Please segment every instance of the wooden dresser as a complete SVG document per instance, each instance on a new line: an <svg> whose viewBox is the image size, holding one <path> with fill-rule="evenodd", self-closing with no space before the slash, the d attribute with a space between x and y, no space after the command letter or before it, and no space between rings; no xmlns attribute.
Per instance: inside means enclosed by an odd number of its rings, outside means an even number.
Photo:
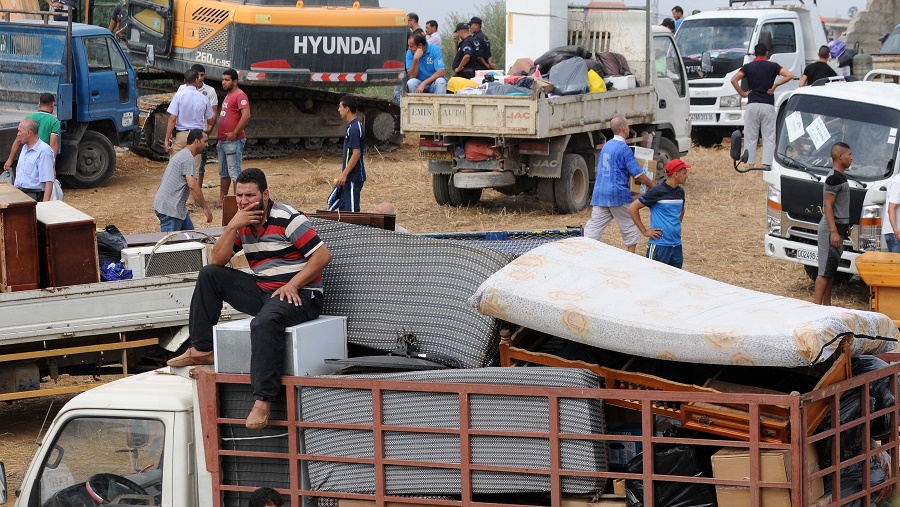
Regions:
<svg viewBox="0 0 900 507"><path fill-rule="evenodd" d="M37 245L36 202L9 183L0 183L0 292L6 292L35 289L39 288L38 248Z"/></svg>
<svg viewBox="0 0 900 507"><path fill-rule="evenodd" d="M40 281L43 288L100 282L95 222L93 218L60 200L37 203L36 217L37 216L41 274Z"/></svg>

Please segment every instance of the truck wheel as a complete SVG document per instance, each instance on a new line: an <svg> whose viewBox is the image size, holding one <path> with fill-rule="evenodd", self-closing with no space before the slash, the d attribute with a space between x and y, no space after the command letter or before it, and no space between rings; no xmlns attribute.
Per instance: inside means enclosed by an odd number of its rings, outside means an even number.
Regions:
<svg viewBox="0 0 900 507"><path fill-rule="evenodd" d="M587 165L583 158L579 155L573 154L566 154L563 158L560 178L555 183L555 201L559 212L565 214L576 213L584 209L588 202L590 196L589 179Z"/></svg>
<svg viewBox="0 0 900 507"><path fill-rule="evenodd" d="M853 276L852 274L838 271L834 277L834 282L837 284L842 284L847 282L851 280ZM811 281L815 282L818 275L818 267L816 266L804 265L804 269L808 277Z"/></svg>
<svg viewBox="0 0 900 507"><path fill-rule="evenodd" d="M450 195L449 191L450 181L450 175L446 174L432 174L433 191L436 202L440 205L446 205L450 203Z"/></svg>
<svg viewBox="0 0 900 507"><path fill-rule="evenodd" d="M106 136L94 131L85 131L79 144L76 165L76 171L74 175L62 176L58 178L69 187L77 189L95 188L104 185L112 176L115 170L116 160L114 146Z"/></svg>
<svg viewBox="0 0 900 507"><path fill-rule="evenodd" d="M661 138L660 141L658 150L657 167L655 177L655 181L660 181L666 178L665 169L666 163L667 165L670 160L681 157L676 145L670 140L666 138Z"/></svg>
<svg viewBox="0 0 900 507"><path fill-rule="evenodd" d="M482 193L482 189L478 188L473 189L465 188L456 188L451 177L448 187L448 193L449 201L452 206L471 206L477 204L480 200Z"/></svg>
<svg viewBox="0 0 900 507"><path fill-rule="evenodd" d="M692 130L692 139L695 145L705 148L709 148L717 144L721 144L722 140L722 136L712 129L700 128Z"/></svg>

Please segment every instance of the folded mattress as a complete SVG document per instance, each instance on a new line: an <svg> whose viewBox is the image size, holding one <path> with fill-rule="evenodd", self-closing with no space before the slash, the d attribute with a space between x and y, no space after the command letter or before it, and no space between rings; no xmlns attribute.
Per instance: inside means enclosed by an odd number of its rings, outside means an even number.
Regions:
<svg viewBox="0 0 900 507"><path fill-rule="evenodd" d="M589 371L577 369L536 367L532 368L490 368L345 376L349 378L426 382L463 383L598 388L599 378ZM470 427L481 430L549 432L547 398L494 395L471 395L470 400ZM390 391L383 393L383 425L441 428L460 428L459 399L456 393L434 393ZM372 424L372 391L353 389L303 388L300 395L301 418L308 422L356 424ZM471 440L472 463L477 464L549 470L549 438L472 435ZM460 464L459 435L387 430L384 439L385 457L391 459ZM386 466L386 493L393 495L459 495L461 491L460 470L414 466ZM338 492L375 493L374 466L366 464L308 461L310 483L313 489ZM372 457L374 453L373 435L369 430L305 429L303 437L307 454L337 457ZM471 476L473 493L550 492L549 475L500 472L474 471ZM602 434L605 430L602 400L562 399L560 403L560 427L562 433L583 434ZM605 442L567 439L561 442L561 465L563 469L583 471L607 471L607 450ZM604 478L562 477L563 493L588 493L604 489Z"/></svg>
<svg viewBox="0 0 900 507"><path fill-rule="evenodd" d="M883 353L894 350L900 334L891 318L879 313L816 305L805 301L749 290L699 276L587 238L573 238L543 245L519 257L487 279L469 301L480 313L569 340L628 354L676 361L728 365L796 367L826 360L836 351L841 333L854 333L851 355Z"/></svg>

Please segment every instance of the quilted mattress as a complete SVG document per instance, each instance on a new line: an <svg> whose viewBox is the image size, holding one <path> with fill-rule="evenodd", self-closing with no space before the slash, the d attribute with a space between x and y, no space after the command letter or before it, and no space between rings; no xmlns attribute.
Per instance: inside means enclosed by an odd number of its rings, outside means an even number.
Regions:
<svg viewBox="0 0 900 507"><path fill-rule="evenodd" d="M481 249L457 242L425 238L367 227L312 218L313 226L332 253L332 260L323 274L325 294L324 314L347 316L348 343L386 352L395 350L398 331L415 332L420 353L450 356L466 369L490 365L496 355L499 343L499 325L493 317L481 315L467 303L467 299L487 277L508 263L516 255Z"/></svg>
<svg viewBox="0 0 900 507"><path fill-rule="evenodd" d="M687 362L729 365L795 367L825 360L833 354L838 344L834 338L848 331L857 335L852 344L852 355L883 353L895 349L900 334L891 319L879 313L816 305L809 302L749 290L699 276L587 238L573 238L543 245L516 259L485 281L470 300L480 313L573 341L633 355ZM894 340L867 339L859 335L878 336Z"/></svg>
<svg viewBox="0 0 900 507"><path fill-rule="evenodd" d="M346 376L350 378L455 383L469 383L592 388L598 386L599 378L587 370L537 367L533 368L490 368ZM493 395L474 395L470 397L472 429L547 432L549 428L547 401L544 397L520 397ZM384 425L453 428L459 428L459 403L457 394L389 391L383 395L383 421ZM327 388L303 388L300 395L301 416L304 421L332 423L373 424L371 391ZM549 439L476 435L472 437L472 462L476 464L543 469L549 469ZM460 464L459 439L457 435L386 431L385 436L385 458ZM391 495L459 495L461 490L459 470L405 466L387 466L386 471L386 490ZM375 493L374 469L372 465L316 461L308 463L311 487L325 491ZM372 457L374 453L373 435L370 431L333 429L306 429L303 436L308 454L339 457ZM550 478L545 475L474 471L472 475L473 493L550 492ZM606 431L601 400L565 399L559 401L561 432L577 434L597 434ZM603 441L565 440L561 442L561 464L564 469L584 471L607 471L607 448ZM562 488L565 493L588 493L604 489L604 478L562 477Z"/></svg>

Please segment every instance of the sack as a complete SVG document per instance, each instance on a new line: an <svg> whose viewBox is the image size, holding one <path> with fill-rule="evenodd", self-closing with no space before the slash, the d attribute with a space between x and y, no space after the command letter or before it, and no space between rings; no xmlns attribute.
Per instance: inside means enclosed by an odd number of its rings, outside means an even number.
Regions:
<svg viewBox="0 0 900 507"><path fill-rule="evenodd" d="M553 83L544 79L538 77L534 79L532 87L546 93L552 93L555 87Z"/></svg>
<svg viewBox="0 0 900 507"><path fill-rule="evenodd" d="M603 92L607 91L606 85L604 79L600 76L593 70L589 70L587 77L591 93Z"/></svg>
<svg viewBox="0 0 900 507"><path fill-rule="evenodd" d="M559 63L552 68L549 75L550 81L555 84L554 93L561 95L575 95L589 92L589 84L587 78L588 69L582 58L571 58Z"/></svg>
<svg viewBox="0 0 900 507"><path fill-rule="evenodd" d="M119 262L101 262L100 267L100 273L101 281L110 281L131 279L133 278L133 274L132 270L125 269L123 263Z"/></svg>
<svg viewBox="0 0 900 507"><path fill-rule="evenodd" d="M98 255L101 265L106 262L118 263L121 259L121 251L128 246L125 238L115 225L107 225L103 231L97 232Z"/></svg>
<svg viewBox="0 0 900 507"><path fill-rule="evenodd" d="M54 179L51 196L51 200L56 200L63 201L63 191L60 182L56 179Z"/></svg>
<svg viewBox="0 0 900 507"><path fill-rule="evenodd" d="M552 49L534 60L534 64L539 67L541 72L545 75L551 71L554 66L561 62L575 57L582 58L590 58L592 53L579 46L572 45L568 46L563 46Z"/></svg>
<svg viewBox="0 0 900 507"><path fill-rule="evenodd" d="M470 79L462 77L458 75L449 79L447 83L447 91L450 93L456 93L460 90L466 88L474 88L479 85Z"/></svg>
<svg viewBox="0 0 900 507"><path fill-rule="evenodd" d="M11 186L14 182L14 177L11 169L8 171L0 171L0 183L9 183Z"/></svg>
<svg viewBox="0 0 900 507"><path fill-rule="evenodd" d="M618 53L609 52L599 53L598 56L599 60L604 69L604 77L609 76L623 76L632 75L626 58L622 55Z"/></svg>
<svg viewBox="0 0 900 507"><path fill-rule="evenodd" d="M490 145L490 141L485 138L471 138L466 141L464 150L466 160L471 161L484 161L493 158L499 158L499 153Z"/></svg>

